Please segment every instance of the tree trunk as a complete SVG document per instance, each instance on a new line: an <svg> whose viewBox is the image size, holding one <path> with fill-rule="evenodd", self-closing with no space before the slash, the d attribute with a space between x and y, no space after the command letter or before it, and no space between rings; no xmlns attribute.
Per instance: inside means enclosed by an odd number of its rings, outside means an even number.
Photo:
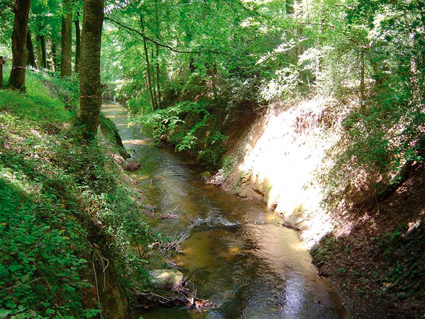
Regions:
<svg viewBox="0 0 425 319"><path fill-rule="evenodd" d="M37 67L35 62L35 58L34 49L31 37L30 30L28 29L27 35L26 48L28 52L27 61L27 65L31 66L35 68Z"/></svg>
<svg viewBox="0 0 425 319"><path fill-rule="evenodd" d="M147 79L149 92L151 103L152 111L155 111L155 102L152 87L152 80L150 63L149 59L149 55L146 38L143 38L144 50L146 63L147 71ZM140 21L142 29L142 32L144 32L144 20L142 15L140 15Z"/></svg>
<svg viewBox="0 0 425 319"><path fill-rule="evenodd" d="M80 25L79 18L80 14L81 13L77 12L77 19L73 22L75 23L76 35L76 51L75 68L75 72L77 73L79 72L80 54Z"/></svg>
<svg viewBox="0 0 425 319"><path fill-rule="evenodd" d="M157 83L158 101L158 108L161 109L161 98L160 81L160 73L159 56L159 46L160 45L156 44L156 69Z"/></svg>
<svg viewBox="0 0 425 319"><path fill-rule="evenodd" d="M47 57L46 44L45 37L44 35L40 35L40 42L42 53L42 68L47 68Z"/></svg>
<svg viewBox="0 0 425 319"><path fill-rule="evenodd" d="M159 50L159 46L157 42L156 47L156 80L158 97L157 104L158 109L161 109L161 99L160 80L160 74L159 55L160 51ZM158 42L160 39L160 28L159 17L158 0L155 0L155 7L156 27L156 35Z"/></svg>
<svg viewBox="0 0 425 319"><path fill-rule="evenodd" d="M360 49L360 72L360 102L363 106L365 99L365 68L364 49Z"/></svg>
<svg viewBox="0 0 425 319"><path fill-rule="evenodd" d="M11 72L7 86L10 88L20 90L24 89L25 83L26 57L26 52L25 52L28 28L28 21L31 4L31 0L16 0L14 7L15 16L14 21L14 26L12 36L12 67Z"/></svg>
<svg viewBox="0 0 425 319"><path fill-rule="evenodd" d="M99 122L99 116L102 99L101 93L100 70L101 44L102 27L104 14L103 10L104 6L104 0L84 0L83 24L81 48L81 59L79 67L80 87L81 94L77 114L78 122L82 124L83 136L88 139L95 138Z"/></svg>
<svg viewBox="0 0 425 319"><path fill-rule="evenodd" d="M72 11L70 3L70 0L64 0L64 13L62 19L62 46L61 69L61 77L72 76L72 68L71 64L72 56Z"/></svg>
<svg viewBox="0 0 425 319"><path fill-rule="evenodd" d="M53 41L52 40L48 40L46 43L46 66L48 70L53 71L54 71L53 57L52 48Z"/></svg>
<svg viewBox="0 0 425 319"><path fill-rule="evenodd" d="M36 48L36 60L37 68L40 69L42 68L42 57L40 41L40 36L38 35L37 34L35 40Z"/></svg>
<svg viewBox="0 0 425 319"><path fill-rule="evenodd" d="M55 71L58 69L57 66L57 48L56 43L52 40L51 48L52 58L52 70Z"/></svg>

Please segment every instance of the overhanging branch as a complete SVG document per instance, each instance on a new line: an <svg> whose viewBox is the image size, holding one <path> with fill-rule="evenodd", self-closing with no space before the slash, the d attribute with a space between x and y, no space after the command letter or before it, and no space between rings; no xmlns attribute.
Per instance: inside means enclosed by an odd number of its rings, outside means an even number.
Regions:
<svg viewBox="0 0 425 319"><path fill-rule="evenodd" d="M184 51L178 50L168 45L164 44L161 43L155 40L150 38L143 33L135 29L125 25L119 21L109 17L104 17L104 20L107 20L118 25L124 29L135 33L139 35L145 39L164 48L166 48L174 52L182 54L219 54L222 52L216 51Z"/></svg>

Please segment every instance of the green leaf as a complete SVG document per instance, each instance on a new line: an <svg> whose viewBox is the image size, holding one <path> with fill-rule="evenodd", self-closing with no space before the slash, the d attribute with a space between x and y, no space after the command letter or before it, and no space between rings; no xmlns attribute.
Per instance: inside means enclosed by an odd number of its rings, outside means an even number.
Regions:
<svg viewBox="0 0 425 319"><path fill-rule="evenodd" d="M75 292L75 288L70 286L67 284L64 285L65 290L72 292Z"/></svg>
<svg viewBox="0 0 425 319"><path fill-rule="evenodd" d="M3 318L7 316L13 312L10 310L4 309L0 309L0 318Z"/></svg>
<svg viewBox="0 0 425 319"><path fill-rule="evenodd" d="M46 314L49 315L55 313L55 310L49 308L49 309L46 310Z"/></svg>
<svg viewBox="0 0 425 319"><path fill-rule="evenodd" d="M15 263L13 263L9 268L10 271L13 272L14 272L20 268L20 266Z"/></svg>
<svg viewBox="0 0 425 319"><path fill-rule="evenodd" d="M25 275L21 278L21 280L23 283L28 281L30 276L29 274Z"/></svg>

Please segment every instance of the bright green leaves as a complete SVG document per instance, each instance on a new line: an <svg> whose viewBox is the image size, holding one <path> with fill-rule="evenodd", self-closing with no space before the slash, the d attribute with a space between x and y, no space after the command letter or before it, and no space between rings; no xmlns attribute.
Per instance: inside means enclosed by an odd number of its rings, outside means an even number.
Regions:
<svg viewBox="0 0 425 319"><path fill-rule="evenodd" d="M81 276L85 268L86 261L67 251L71 244L68 235L75 232L80 243L78 245L85 245L83 241L84 234L80 227L67 221L65 210L57 208L49 194L41 195L34 195L25 191L22 184L31 183L30 179L26 180L18 180L11 184L12 171L7 169L13 163L14 159L9 157L8 161L1 160L5 166L1 172L2 176L0 183L1 202L0 222L3 226L0 251L0 283L6 289L0 290L0 308L10 309L11 313L16 314L26 308L33 309L39 309L40 302L57 303L60 298L77 299L74 286L82 283ZM61 309L66 312L71 310L75 307L71 304ZM68 282L69 289L62 285L63 282ZM58 230L64 226L66 231ZM46 309L46 315L51 314ZM42 180L40 174L38 179Z"/></svg>

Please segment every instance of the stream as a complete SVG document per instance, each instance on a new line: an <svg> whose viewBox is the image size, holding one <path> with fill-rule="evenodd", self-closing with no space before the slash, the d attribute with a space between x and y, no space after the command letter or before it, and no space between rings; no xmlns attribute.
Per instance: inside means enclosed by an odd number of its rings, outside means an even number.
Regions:
<svg viewBox="0 0 425 319"><path fill-rule="evenodd" d="M126 127L127 111L121 105L111 102L104 102L102 109L103 114L115 122L126 148L134 160L143 162L141 170L129 174L132 179L138 181L146 191L145 195L149 203L155 207L155 215L176 214L178 218L170 219L157 218L152 227L157 231L167 236L177 236L182 233L189 233L190 237L182 243L182 252L173 257L172 261L193 283L197 291L197 297L212 301L217 307L213 309L195 310L185 308L156 308L135 313L134 318L155 319L168 318L247 318L251 319L270 318L350 318L339 297L326 279L320 278L308 252L301 243L296 232L281 226L282 220L267 209L264 203L244 200L205 182L197 176L203 171L202 167L196 166L191 158L184 154L177 154L168 146L157 146L152 139L144 136L137 127Z"/></svg>

